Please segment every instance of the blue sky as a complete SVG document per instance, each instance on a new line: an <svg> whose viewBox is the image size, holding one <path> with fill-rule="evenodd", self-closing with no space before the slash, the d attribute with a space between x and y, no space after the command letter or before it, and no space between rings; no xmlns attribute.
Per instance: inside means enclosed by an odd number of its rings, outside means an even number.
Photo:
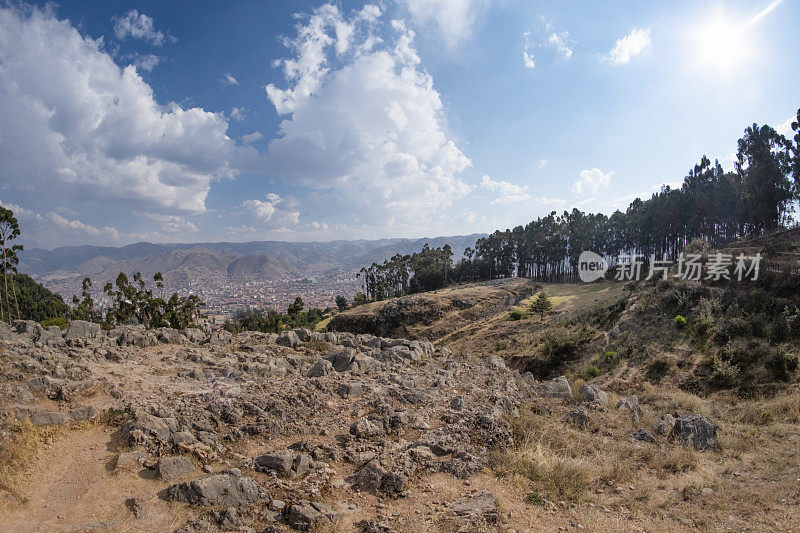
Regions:
<svg viewBox="0 0 800 533"><path fill-rule="evenodd" d="M538 216L572 207L608 213L669 183L676 184L704 153L731 168L736 142L747 125L758 121L785 130L798 109L800 78L800 3L795 0L752 2L540 2L501 0L399 0L378 2L71 2L56 6L17 4L0 9L0 118L0 202L18 213L26 246L49 247L71 244L120 245L136 241L307 240L429 236L490 231L525 223Z"/></svg>

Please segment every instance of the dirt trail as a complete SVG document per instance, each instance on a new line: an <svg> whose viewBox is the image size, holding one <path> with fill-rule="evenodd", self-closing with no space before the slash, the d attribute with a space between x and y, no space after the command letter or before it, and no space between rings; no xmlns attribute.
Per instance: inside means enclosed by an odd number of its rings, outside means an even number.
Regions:
<svg viewBox="0 0 800 533"><path fill-rule="evenodd" d="M59 438L41 453L18 490L26 502L21 506L10 510L0 520L0 530L7 533L63 531L68 532L101 531L172 531L181 525L166 503L154 499L148 502L146 515L138 519L124 502L143 493L153 494L153 481L141 477L138 471L115 474L112 470L116 450L111 427L91 426L74 430Z"/></svg>

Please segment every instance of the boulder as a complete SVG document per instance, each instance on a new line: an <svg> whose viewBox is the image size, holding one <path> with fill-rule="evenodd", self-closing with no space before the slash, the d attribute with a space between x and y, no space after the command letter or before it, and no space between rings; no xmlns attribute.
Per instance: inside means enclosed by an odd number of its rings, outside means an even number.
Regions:
<svg viewBox="0 0 800 533"><path fill-rule="evenodd" d="M579 394L586 403L593 404L602 407L608 407L608 397L606 393L594 385L583 385L579 390Z"/></svg>
<svg viewBox="0 0 800 533"><path fill-rule="evenodd" d="M231 341L233 336L231 332L224 330L220 329L212 332L209 338L209 343L213 345L222 345L229 344Z"/></svg>
<svg viewBox="0 0 800 533"><path fill-rule="evenodd" d="M676 420L675 416L669 414L665 414L661 416L659 421L652 425L652 429L654 433L663 437L669 436L672 432Z"/></svg>
<svg viewBox="0 0 800 533"><path fill-rule="evenodd" d="M631 442L640 441L652 443L656 442L655 437L649 432L642 427L629 435L629 439Z"/></svg>
<svg viewBox="0 0 800 533"><path fill-rule="evenodd" d="M240 507L257 502L262 496L261 490L256 481L249 477L241 477L238 471L233 469L223 473L183 482L170 486L166 491L167 498L170 500L186 502L197 505L209 506L214 505Z"/></svg>
<svg viewBox="0 0 800 533"><path fill-rule="evenodd" d="M325 359L331 362L334 369L338 372L342 372L348 370L355 359L357 352L355 349L337 345L331 348L325 356Z"/></svg>
<svg viewBox="0 0 800 533"><path fill-rule="evenodd" d="M173 457L162 457L158 460L157 467L158 474L161 479L169 480L187 475L193 473L195 469L194 463L186 457L182 456L175 456Z"/></svg>
<svg viewBox="0 0 800 533"><path fill-rule="evenodd" d="M102 329L100 324L79 320L71 320L64 335L64 339L68 341L78 339L94 339L102 335Z"/></svg>
<svg viewBox="0 0 800 533"><path fill-rule="evenodd" d="M484 489L479 491L473 495L460 498L450 506L450 510L455 516L464 518L474 523L478 522L497 523L500 517L496 502L495 496L490 492Z"/></svg>
<svg viewBox="0 0 800 533"><path fill-rule="evenodd" d="M642 410L639 404L638 397L634 395L627 398L623 399L618 402L615 409L628 411L631 417L636 421L638 421L642 414Z"/></svg>
<svg viewBox="0 0 800 533"><path fill-rule="evenodd" d="M311 529L322 531L329 530L330 526L339 520L340 515L326 504L319 502L310 502L306 500L302 500L292 505L288 512L287 518L287 522L290 527L299 531L307 531Z"/></svg>
<svg viewBox="0 0 800 533"><path fill-rule="evenodd" d="M18 334L31 339L35 341L39 339L44 329L38 322L31 320L14 320L12 324L14 331Z"/></svg>
<svg viewBox="0 0 800 533"><path fill-rule="evenodd" d="M300 342L309 342L311 339L311 332L307 329L303 328L300 328L292 330L297 336Z"/></svg>
<svg viewBox="0 0 800 533"><path fill-rule="evenodd" d="M368 492L377 495L390 495L402 493L408 480L408 476L403 473L389 471L381 465L378 459L372 459L360 468L349 480L352 487L355 490Z"/></svg>
<svg viewBox="0 0 800 533"><path fill-rule="evenodd" d="M319 359L309 370L307 374L309 378L325 376L334 371L334 368L330 361L323 359Z"/></svg>
<svg viewBox="0 0 800 533"><path fill-rule="evenodd" d="M584 407L579 407L568 412L564 419L565 422L576 425L581 428L587 427L589 423L589 418L587 409Z"/></svg>
<svg viewBox="0 0 800 533"><path fill-rule="evenodd" d="M186 337L189 342L196 344L201 344L207 340L208 336L205 332L199 329L195 328L185 328L181 333Z"/></svg>
<svg viewBox="0 0 800 533"><path fill-rule="evenodd" d="M561 376L550 381L538 384L535 389L536 393L541 396L561 398L563 399L572 397L572 390L565 376Z"/></svg>
<svg viewBox="0 0 800 533"><path fill-rule="evenodd" d="M692 445L696 450L705 451L716 449L716 434L719 427L714 424L706 417L700 414L695 414L684 417L677 418L670 434L670 439L678 442L686 446Z"/></svg>
<svg viewBox="0 0 800 533"><path fill-rule="evenodd" d="M293 331L283 331L277 338L275 342L278 345L293 348L300 344L300 339L297 334Z"/></svg>
<svg viewBox="0 0 800 533"><path fill-rule="evenodd" d="M58 412L44 411L34 412L30 417L30 421L34 426L51 425L64 425L68 423L68 418L66 414Z"/></svg>

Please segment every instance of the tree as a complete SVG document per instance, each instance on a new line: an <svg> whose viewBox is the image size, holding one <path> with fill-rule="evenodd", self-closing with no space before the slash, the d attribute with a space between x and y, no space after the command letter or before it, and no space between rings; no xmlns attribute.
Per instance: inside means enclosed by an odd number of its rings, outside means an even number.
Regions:
<svg viewBox="0 0 800 533"><path fill-rule="evenodd" d="M363 292L358 292L355 296L353 300L353 307L357 307L365 304L369 302L367 298Z"/></svg>
<svg viewBox="0 0 800 533"><path fill-rule="evenodd" d="M348 309L348 302L346 297L342 295L338 295L337 297L336 295L335 302L337 307L339 311L343 311L347 309Z"/></svg>
<svg viewBox="0 0 800 533"><path fill-rule="evenodd" d="M9 272L15 274L18 261L17 253L23 250L22 245L14 245L10 243L21 235L18 222L11 210L4 208L0 205L0 272L3 277L5 311L3 311L2 301L0 304L0 320L4 320L11 323L12 319L11 307L9 298L8 283ZM17 318L21 318L20 314L15 285L12 278L11 288L13 295L15 309Z"/></svg>
<svg viewBox="0 0 800 533"><path fill-rule="evenodd" d="M540 315L540 319L543 320L545 314L552 310L553 306L551 301L544 291L541 291L535 301L530 305L531 312L535 313Z"/></svg>
<svg viewBox="0 0 800 533"><path fill-rule="evenodd" d="M70 314L73 320L82 320L96 322L101 320L101 314L94 309L94 302L91 296L90 291L92 284L91 279L87 277L82 282L82 286L81 299L74 295L72 300L75 307Z"/></svg>
<svg viewBox="0 0 800 533"><path fill-rule="evenodd" d="M294 302L290 304L287 310L287 314L291 317L295 317L299 315L303 310L304 306L304 302L300 296L297 296Z"/></svg>

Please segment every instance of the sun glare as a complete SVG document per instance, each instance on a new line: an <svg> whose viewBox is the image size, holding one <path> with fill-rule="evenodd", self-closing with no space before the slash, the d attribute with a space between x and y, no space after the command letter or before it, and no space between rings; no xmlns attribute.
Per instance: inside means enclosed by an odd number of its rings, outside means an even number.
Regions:
<svg viewBox="0 0 800 533"><path fill-rule="evenodd" d="M698 66L705 70L708 70L723 74L732 74L743 64L748 60L752 53L751 45L748 41L748 24L731 20L718 13L708 22L698 27L694 33L693 51Z"/></svg>

